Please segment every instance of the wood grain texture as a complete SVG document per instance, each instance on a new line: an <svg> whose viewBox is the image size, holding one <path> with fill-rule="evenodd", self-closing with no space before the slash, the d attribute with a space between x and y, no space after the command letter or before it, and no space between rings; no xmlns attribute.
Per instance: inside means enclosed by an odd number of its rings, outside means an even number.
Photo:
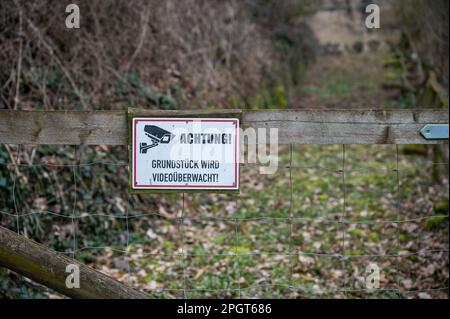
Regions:
<svg viewBox="0 0 450 319"><path fill-rule="evenodd" d="M5 267L59 292L64 295L72 298L119 299L129 298L140 299L145 299L150 298L150 296L121 283L118 281L101 273L66 256L53 251L46 247L0 226L0 266ZM65 271L68 264L75 264L79 266L80 272L80 288L67 288L65 282L68 275Z"/></svg>
<svg viewBox="0 0 450 319"><path fill-rule="evenodd" d="M59 144L76 145L83 144L92 145L99 144L122 145L126 143L127 130L125 124L125 113L121 111L22 111L2 110L0 113L0 143L23 144Z"/></svg>
<svg viewBox="0 0 450 319"><path fill-rule="evenodd" d="M241 117L241 125L243 129L274 128L278 129L279 143L284 144L442 144L447 144L449 140L424 140L419 131L425 124L434 123L448 123L449 114L448 110L436 109L408 110L251 110L247 111L233 110L208 110L166 111L144 110L131 109L129 114L125 111L24 111L0 110L0 143L7 144L56 144L77 145L81 144L92 145L104 144L109 145L127 145L127 118L128 114L159 117L180 117L237 116Z"/></svg>

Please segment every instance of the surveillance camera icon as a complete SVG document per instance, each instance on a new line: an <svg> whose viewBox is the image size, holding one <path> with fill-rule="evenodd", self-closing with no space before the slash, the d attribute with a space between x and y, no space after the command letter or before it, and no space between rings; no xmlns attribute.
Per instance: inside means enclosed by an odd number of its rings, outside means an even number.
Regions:
<svg viewBox="0 0 450 319"><path fill-rule="evenodd" d="M146 154L149 149L154 147L160 144L168 144L175 136L174 134L159 127L152 125L145 125L144 129L145 135L149 137L151 140L151 144L145 143L140 143L140 153L145 154Z"/></svg>

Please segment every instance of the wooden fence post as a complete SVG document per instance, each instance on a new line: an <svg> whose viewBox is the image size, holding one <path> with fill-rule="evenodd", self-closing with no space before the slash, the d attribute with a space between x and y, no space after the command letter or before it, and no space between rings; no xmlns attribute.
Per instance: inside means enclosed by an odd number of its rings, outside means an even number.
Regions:
<svg viewBox="0 0 450 319"><path fill-rule="evenodd" d="M147 299L151 297L144 293L134 289L98 271L62 254L56 252L44 246L0 226L0 266L5 267L48 287L64 295L72 298L121 299L127 298L140 299ZM70 274L66 272L66 267L70 264L78 265L80 272L80 288L68 288L66 285L66 277Z"/></svg>

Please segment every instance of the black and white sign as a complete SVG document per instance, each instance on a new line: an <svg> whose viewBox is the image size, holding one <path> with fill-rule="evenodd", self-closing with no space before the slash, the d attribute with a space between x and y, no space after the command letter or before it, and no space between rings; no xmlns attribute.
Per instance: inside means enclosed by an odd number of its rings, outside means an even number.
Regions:
<svg viewBox="0 0 450 319"><path fill-rule="evenodd" d="M239 186L239 120L235 118L161 118L133 117L132 122L132 151L131 184L132 190L155 190L169 189L184 190L188 189L203 190L237 190Z"/></svg>

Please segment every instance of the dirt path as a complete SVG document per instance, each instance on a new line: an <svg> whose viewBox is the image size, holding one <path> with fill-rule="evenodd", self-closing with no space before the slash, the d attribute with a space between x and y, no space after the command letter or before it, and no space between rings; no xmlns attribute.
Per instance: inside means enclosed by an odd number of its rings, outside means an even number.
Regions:
<svg viewBox="0 0 450 319"><path fill-rule="evenodd" d="M300 88L295 94L294 100L299 101L296 105L306 108L389 108L396 107L396 101L391 94L382 88L384 72L383 65L383 53L370 53L366 54L332 55L318 57L316 63L310 66L307 70Z"/></svg>

